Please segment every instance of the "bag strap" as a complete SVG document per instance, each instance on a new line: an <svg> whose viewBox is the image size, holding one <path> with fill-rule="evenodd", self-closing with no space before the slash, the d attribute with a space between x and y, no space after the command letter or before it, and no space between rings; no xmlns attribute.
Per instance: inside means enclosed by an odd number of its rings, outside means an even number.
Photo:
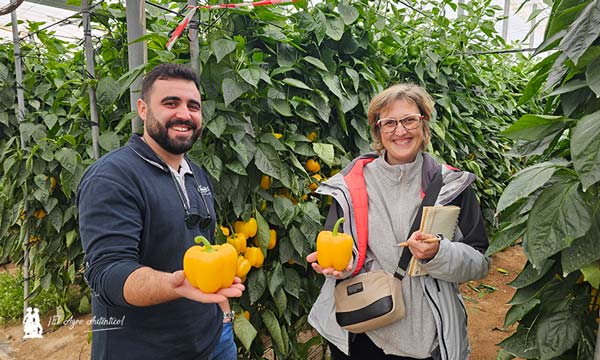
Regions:
<svg viewBox="0 0 600 360"><path fill-rule="evenodd" d="M439 169L435 174L433 179L427 187L424 197L414 220L410 231L409 232L409 237L420 228L420 225L424 206L432 206L434 205L443 184L441 175L442 171L441 164ZM406 270L410 261L412 254L408 248L404 248L396 270L394 276L399 279L402 280L406 273Z"/></svg>

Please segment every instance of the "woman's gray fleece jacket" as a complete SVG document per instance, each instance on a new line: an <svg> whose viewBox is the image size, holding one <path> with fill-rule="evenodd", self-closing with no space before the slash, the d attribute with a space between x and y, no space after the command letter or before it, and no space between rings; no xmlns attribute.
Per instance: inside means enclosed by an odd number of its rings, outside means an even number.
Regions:
<svg viewBox="0 0 600 360"><path fill-rule="evenodd" d="M435 205L458 205L461 209L458 226L453 241L446 239L442 240L437 255L432 259L420 265L430 274L418 277L434 316L438 336L439 348L432 355L433 359L452 360L460 360L469 359L470 347L467 332L467 313L457 284L486 277L489 267L489 260L484 254L488 246L488 241L478 201L471 186L475 178L473 174L442 165L443 184ZM322 195L332 196L335 201L330 210L325 227L330 230L340 216L347 218L342 232L351 234L355 240L354 255L355 263L350 275L356 266L357 254L357 232L350 192L344 178L360 160L377 158L377 154L372 153L357 158L339 173L320 185L316 192ZM321 292L312 308L308 318L309 322L318 332L339 349L348 355L349 349L349 333L338 325L335 318L335 307L333 294L336 281L335 277L327 277L322 287ZM422 175L422 189L426 189L440 165L428 154L422 153L423 158Z"/></svg>

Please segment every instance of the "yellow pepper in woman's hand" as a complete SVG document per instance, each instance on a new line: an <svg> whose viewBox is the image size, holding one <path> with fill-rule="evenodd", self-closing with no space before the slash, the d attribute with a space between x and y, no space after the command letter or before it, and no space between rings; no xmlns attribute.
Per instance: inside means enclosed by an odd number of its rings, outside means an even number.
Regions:
<svg viewBox="0 0 600 360"><path fill-rule="evenodd" d="M260 248L250 246L246 248L244 255L244 256L250 263L252 267L259 268L263 265L264 259L265 256Z"/></svg>
<svg viewBox="0 0 600 360"><path fill-rule="evenodd" d="M215 245L211 245L205 237L198 235L195 239L196 243L203 243L204 247L196 245L189 248L184 255L183 264L184 272L187 279L190 284L205 293L214 293L223 288L228 288L233 284L237 266L237 254L236 250L231 244Z"/></svg>
<svg viewBox="0 0 600 360"><path fill-rule="evenodd" d="M327 268L331 267L341 272L347 268L352 256L353 238L348 234L338 233L339 224L345 221L343 217L338 219L334 226L333 231L322 231L318 234L316 243L317 251L317 260L319 265L323 268Z"/></svg>

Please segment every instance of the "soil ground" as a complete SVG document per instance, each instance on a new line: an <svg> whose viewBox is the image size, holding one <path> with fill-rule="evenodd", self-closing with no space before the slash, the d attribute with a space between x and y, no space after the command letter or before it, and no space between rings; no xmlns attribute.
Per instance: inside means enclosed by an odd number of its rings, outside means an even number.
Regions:
<svg viewBox="0 0 600 360"><path fill-rule="evenodd" d="M469 320L469 331L472 347L471 360L495 360L499 347L495 345L508 336L514 331L514 327L506 329L502 328L505 315L510 306L505 304L510 300L514 293L514 289L506 285L516 277L523 267L526 260L520 246L513 246L493 256L490 271L487 277L481 280L461 285L461 290L465 299ZM58 327L51 326L52 317L45 317L41 320L44 330L43 339L34 339L22 340L23 332L22 324L18 323L10 324L0 327L0 360L15 359L33 359L56 360L89 359L90 355L90 346L88 339L91 319L90 315L77 318L69 324Z"/></svg>

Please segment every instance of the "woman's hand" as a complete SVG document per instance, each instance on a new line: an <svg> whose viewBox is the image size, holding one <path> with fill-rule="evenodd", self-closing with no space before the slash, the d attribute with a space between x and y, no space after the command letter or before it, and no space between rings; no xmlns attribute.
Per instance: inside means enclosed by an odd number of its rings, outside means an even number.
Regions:
<svg viewBox="0 0 600 360"><path fill-rule="evenodd" d="M312 268L318 273L325 275L333 276L337 278L341 278L344 272L346 272L352 269L353 259L352 257L347 267L344 271L340 271L336 270L332 267L324 268L319 265L317 261L317 252L313 252L306 257L307 262L311 263Z"/></svg>
<svg viewBox="0 0 600 360"><path fill-rule="evenodd" d="M407 241L408 246L414 258L418 260L429 260L435 257L439 250L440 242L438 241L427 242L423 240L430 239L435 239L437 236L417 231L415 231Z"/></svg>

